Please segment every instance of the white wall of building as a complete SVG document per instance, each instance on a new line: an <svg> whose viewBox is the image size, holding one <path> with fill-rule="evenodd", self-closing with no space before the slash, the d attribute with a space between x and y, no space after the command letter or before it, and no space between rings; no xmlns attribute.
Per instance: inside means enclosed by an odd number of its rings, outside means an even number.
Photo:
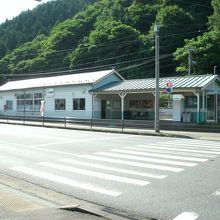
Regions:
<svg viewBox="0 0 220 220"><path fill-rule="evenodd" d="M87 118L92 118L92 96L89 92L90 89L92 89L91 85L75 85L73 86L62 86L50 88L33 89L23 90L25 91L19 91L1 92L0 99L0 115L8 115L23 116L24 114L27 116L39 116L41 115L40 111L18 111L17 106L17 94L42 93L43 95L43 100L45 101L44 116L53 117L64 117ZM73 98L85 98L85 110L73 110ZM66 99L66 106L65 110L55 110L55 99ZM13 101L13 109L4 111L4 106L7 100ZM53 89L53 95L49 97L47 94L48 89Z"/></svg>
<svg viewBox="0 0 220 220"><path fill-rule="evenodd" d="M55 94L51 97L47 97L49 96L45 95L45 116L58 117L65 117L86 118L91 118L92 114L92 95L88 92L91 88L91 86L87 85L75 85L77 86L73 86L53 87L54 93ZM73 110L73 99L76 98L85 98L85 110ZM55 110L55 100L58 99L65 99L66 101L66 109L64 110Z"/></svg>

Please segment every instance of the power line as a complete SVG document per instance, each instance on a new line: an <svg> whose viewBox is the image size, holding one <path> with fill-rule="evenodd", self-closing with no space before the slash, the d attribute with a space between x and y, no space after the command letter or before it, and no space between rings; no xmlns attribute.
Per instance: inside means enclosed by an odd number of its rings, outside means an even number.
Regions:
<svg viewBox="0 0 220 220"><path fill-rule="evenodd" d="M206 29L204 30L200 30L188 32L180 33L176 34L174 33L175 34L164 35L160 35L160 38L163 38L173 36L185 35L189 34L196 33L206 32L208 30Z"/></svg>
<svg viewBox="0 0 220 220"><path fill-rule="evenodd" d="M192 5L197 6L208 8L212 8L211 9L213 8L211 6L203 5L205 4L194 3L190 1L191 2L189 2L182 0L177 0L177 1L185 3Z"/></svg>
<svg viewBox="0 0 220 220"><path fill-rule="evenodd" d="M72 72L86 70L94 68L99 68L112 66L121 64L125 64L128 63L142 61L148 59L147 58L140 58L142 59L137 59L121 62L113 63L105 65L96 66L87 68L74 69L70 69L63 71L44 72L27 73L25 74L13 74L15 75L7 74L2 74L2 76L12 76L10 77L19 76L36 76L41 75L56 74L61 73ZM148 57L149 60L150 59L152 59L152 57Z"/></svg>
<svg viewBox="0 0 220 220"><path fill-rule="evenodd" d="M123 68L117 70L120 72L124 72L122 71L128 70L142 66L150 63L153 62L151 65L154 64L155 59L154 58L143 62L140 64L136 64ZM165 54L160 56L160 60L165 59L173 55L171 54ZM164 61L165 60L161 61L164 62Z"/></svg>
<svg viewBox="0 0 220 220"><path fill-rule="evenodd" d="M140 33L138 33L125 37L102 43L94 45L90 45L86 46L87 45L82 45L83 49L93 47L91 46L95 46L95 48L107 46L110 46L116 44L121 45L133 42L139 42L140 40L141 39L136 39L128 41L122 41L118 43L121 39L125 39L130 38L139 34ZM198 33L208 31L206 30L199 30L195 31L180 33L165 35L160 35L160 38L168 37L170 36L185 35L194 33ZM69 49L53 51L52 54L64 54L73 51L73 48L69 48ZM31 53L27 54L28 53L20 55L14 55L17 57L22 57L30 55L30 56L34 55L38 55L38 53ZM76 46L80 44L74 44ZM50 56L52 55L50 54L49 54Z"/></svg>

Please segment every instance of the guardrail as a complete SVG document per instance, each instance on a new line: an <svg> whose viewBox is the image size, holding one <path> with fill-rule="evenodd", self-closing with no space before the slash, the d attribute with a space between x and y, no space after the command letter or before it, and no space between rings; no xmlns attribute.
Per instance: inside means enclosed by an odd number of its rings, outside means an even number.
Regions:
<svg viewBox="0 0 220 220"><path fill-rule="evenodd" d="M125 128L128 129L145 129L150 128L148 129L153 129L153 123L152 121L140 120L131 120L109 119L83 119L68 117L50 117L28 116L18 116L0 115L0 123L14 124L33 125L37 126L54 127L60 127L76 129L85 129L96 130L100 129L105 130L110 130L112 129L122 131L122 133Z"/></svg>
<svg viewBox="0 0 220 220"><path fill-rule="evenodd" d="M134 132L134 130L139 131L154 130L154 121L146 120L136 120L104 119L84 119L68 117L50 117L28 116L18 116L0 115L0 123L29 125L47 127L59 127L71 129L86 130L90 130L113 131L124 132L126 129L126 133L130 131ZM220 125L219 125L188 123L169 121L160 121L160 130L189 131L197 131L216 132L220 132Z"/></svg>

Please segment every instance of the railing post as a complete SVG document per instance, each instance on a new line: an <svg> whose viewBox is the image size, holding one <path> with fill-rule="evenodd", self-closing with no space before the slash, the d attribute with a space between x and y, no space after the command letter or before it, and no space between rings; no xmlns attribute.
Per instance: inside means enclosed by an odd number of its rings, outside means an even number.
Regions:
<svg viewBox="0 0 220 220"><path fill-rule="evenodd" d="M123 94L117 94L120 96L121 100L121 123L122 133L124 129L124 100L127 94L125 93L121 93Z"/></svg>
<svg viewBox="0 0 220 220"><path fill-rule="evenodd" d="M42 118L42 125L44 128L44 115Z"/></svg>
<svg viewBox="0 0 220 220"><path fill-rule="evenodd" d="M66 129L67 120L65 116L64 121L64 126Z"/></svg>
<svg viewBox="0 0 220 220"><path fill-rule="evenodd" d="M93 126L93 118L91 118L90 125L90 129L92 132Z"/></svg>
<svg viewBox="0 0 220 220"><path fill-rule="evenodd" d="M8 115L6 115L7 123L8 124L9 123L8 119Z"/></svg>
<svg viewBox="0 0 220 220"><path fill-rule="evenodd" d="M123 133L124 127L124 119L122 119L121 122L121 127Z"/></svg>

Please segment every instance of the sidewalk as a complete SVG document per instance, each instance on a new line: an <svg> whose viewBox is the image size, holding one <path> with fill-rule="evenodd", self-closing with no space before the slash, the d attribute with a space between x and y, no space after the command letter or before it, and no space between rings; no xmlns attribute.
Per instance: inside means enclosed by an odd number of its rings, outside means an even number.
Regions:
<svg viewBox="0 0 220 220"><path fill-rule="evenodd" d="M0 174L0 219L5 220L62 220L66 219L70 220L74 220L78 219L83 220L106 220L104 219L113 220L136 220L139 218L132 217L125 213L121 212L117 210L112 210L107 207L100 206L96 204L91 203L68 196L33 184L22 180L2 174ZM146 218L140 218L143 220L151 220Z"/></svg>
<svg viewBox="0 0 220 220"><path fill-rule="evenodd" d="M194 131L196 132L188 131L178 131L162 130L161 129L159 133L154 133L156 132L152 129L134 129L136 128L130 129L123 129L123 133L121 130L122 129L112 128L95 128L94 126L93 131L120 133L130 134L156 136L160 136L182 138L187 138L203 140L218 141L220 141L220 133L214 132L202 132Z"/></svg>
<svg viewBox="0 0 220 220"><path fill-rule="evenodd" d="M190 138L204 140L216 141L220 141L220 133L216 133L202 132L193 132L177 131L160 131L163 133L171 134L179 136L184 136Z"/></svg>

